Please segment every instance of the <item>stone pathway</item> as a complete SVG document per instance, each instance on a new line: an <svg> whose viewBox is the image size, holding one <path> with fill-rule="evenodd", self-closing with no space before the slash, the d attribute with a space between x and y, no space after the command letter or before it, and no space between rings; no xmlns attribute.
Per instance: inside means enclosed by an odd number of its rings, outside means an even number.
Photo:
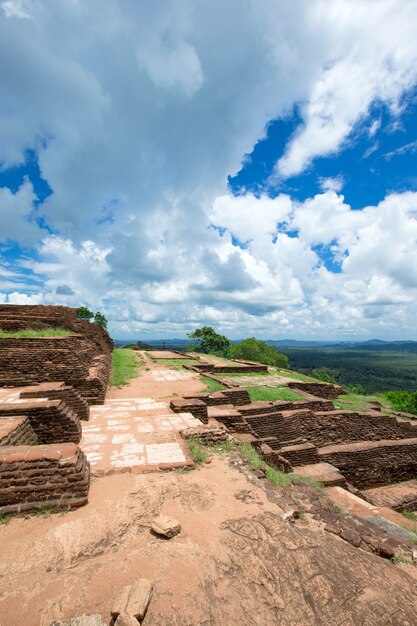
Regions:
<svg viewBox="0 0 417 626"><path fill-rule="evenodd" d="M187 445L178 432L187 427L201 425L200 421L196 419L189 413L175 413L170 410L167 403L155 401L151 398L124 398L122 399L109 399L103 406L90 406L90 421L82 425L83 435L80 445L90 462L93 475L103 475L121 471L146 472L192 466L193 462L189 454Z"/></svg>
<svg viewBox="0 0 417 626"><path fill-rule="evenodd" d="M275 387L281 385L285 385L289 382L300 382L294 378L285 377L277 375L267 375L253 376L249 375L235 376L228 376L220 374L220 376L224 376L224 378L231 381L232 383L242 387Z"/></svg>
<svg viewBox="0 0 417 626"><path fill-rule="evenodd" d="M158 369L151 372L152 379L159 382L167 381L174 382L172 381L189 380L195 378L195 373L182 370L164 369Z"/></svg>

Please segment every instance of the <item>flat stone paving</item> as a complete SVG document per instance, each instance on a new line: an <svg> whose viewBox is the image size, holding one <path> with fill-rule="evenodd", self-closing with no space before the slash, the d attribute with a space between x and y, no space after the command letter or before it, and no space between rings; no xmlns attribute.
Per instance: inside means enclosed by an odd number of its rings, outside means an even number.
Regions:
<svg viewBox="0 0 417 626"><path fill-rule="evenodd" d="M159 382L168 381L172 382L176 381L192 379L196 377L194 373L183 370L161 369L151 371L151 375L154 380Z"/></svg>
<svg viewBox="0 0 417 626"><path fill-rule="evenodd" d="M250 375L234 376L228 376L220 374L218 375L223 376L228 380L229 380L238 386L249 387L275 387L281 385L285 385L289 382L300 382L294 378L285 377L277 375L266 375L254 376Z"/></svg>
<svg viewBox="0 0 417 626"><path fill-rule="evenodd" d="M189 359L193 357L186 356L167 350L161 350L159 351L153 351L149 352L149 355L154 359Z"/></svg>
<svg viewBox="0 0 417 626"><path fill-rule="evenodd" d="M90 420L82 426L83 433L80 445L90 462L93 475L103 475L122 471L149 472L165 469L193 466L193 462L189 454L187 445L178 432L187 427L201 425L201 422L188 413L173 413L167 403L153 400L152 398L122 398L109 400L103 405L90 406Z"/></svg>
<svg viewBox="0 0 417 626"><path fill-rule="evenodd" d="M388 507L394 509L399 509L414 508L417 502L417 480L409 480L403 482L376 488L369 489L363 492L374 505Z"/></svg>

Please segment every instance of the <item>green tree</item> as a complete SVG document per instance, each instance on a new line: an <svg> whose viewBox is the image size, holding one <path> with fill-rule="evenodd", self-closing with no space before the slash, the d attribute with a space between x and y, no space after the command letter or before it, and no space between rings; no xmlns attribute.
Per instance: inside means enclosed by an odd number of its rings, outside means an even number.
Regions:
<svg viewBox="0 0 417 626"><path fill-rule="evenodd" d="M275 366L281 368L288 368L289 364L288 357L276 351L274 347L261 340L257 340L254 338L249 338L239 342L241 343L231 345L228 353L230 358L240 359L254 361L267 365Z"/></svg>
<svg viewBox="0 0 417 626"><path fill-rule="evenodd" d="M105 329L107 329L107 322L108 322L105 316L98 311L94 315L94 323L101 326Z"/></svg>
<svg viewBox="0 0 417 626"><path fill-rule="evenodd" d="M76 311L76 315L78 319L89 320L93 319L94 318L94 314L88 307L84 306L79 306Z"/></svg>
<svg viewBox="0 0 417 626"><path fill-rule="evenodd" d="M333 383L337 382L333 375L332 376L331 372L325 369L321 368L316 368L311 371L311 376L323 382Z"/></svg>
<svg viewBox="0 0 417 626"><path fill-rule="evenodd" d="M215 332L213 328L209 326L205 326L187 334L190 339L196 342L196 343L188 347L187 351L193 351L206 354L213 354L226 355L230 342L226 337Z"/></svg>

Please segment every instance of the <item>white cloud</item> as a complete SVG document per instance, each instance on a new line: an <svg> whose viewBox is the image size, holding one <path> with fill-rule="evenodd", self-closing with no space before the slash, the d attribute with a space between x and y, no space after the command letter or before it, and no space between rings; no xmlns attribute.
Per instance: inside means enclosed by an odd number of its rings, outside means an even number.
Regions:
<svg viewBox="0 0 417 626"><path fill-rule="evenodd" d="M287 114L295 103L302 102L303 125L289 143L278 169L281 176L301 171L317 156L338 150L356 124L363 120L374 98L387 102L398 115L398 98L416 81L416 4L408 0L353 3L342 0L282 3L242 0L238 16L233 0L198 3L186 0L69 3L64 0L41 0L31 3L8 0L0 16L0 70L3 88L0 97L0 160L2 168L22 163L27 148L37 149L41 171L54 193L36 210L33 189L27 180L16 194L0 188L0 243L12 239L39 249L32 259L26 250L10 271L22 274L22 289L14 286L16 276L3 276L11 298L39 298L46 303L87 304L108 314L113 334L182 334L200 323L211 321L233 336L259 333L267 337L281 332L298 334L367 333L384 309L383 332L408 331L416 285L415 194L392 195L377 206L354 212L341 195L343 175L322 180L323 193L299 203L284 193L273 199L249 194L235 197L227 192L227 176L239 170L242 158L264 134L269 120ZM324 264L316 247L322 247L339 271ZM39 228L35 218L41 215L55 235ZM9 19L28 12L30 19ZM368 119L369 133L377 127ZM237 238L244 246L232 245Z"/></svg>
<svg viewBox="0 0 417 626"><path fill-rule="evenodd" d="M321 2L316 4L316 25L326 29L331 27L340 44L333 49L334 56L322 70L319 78L312 87L302 110L304 124L297 131L287 147L285 154L277 163L277 176L287 177L299 174L318 156L328 155L337 151L355 126L368 112L373 101L379 99L389 105L395 114L401 111L400 98L405 91L415 85L417 80L417 48L414 42L414 28L417 18L417 4L411 0L405 0L401 2L357 2L353 11L352 3L347 0L337 0L331 3ZM371 124L371 131L377 129Z"/></svg>
<svg viewBox="0 0 417 626"><path fill-rule="evenodd" d="M325 178L321 177L319 180L320 186L323 191L331 190L339 193L343 188L345 184L345 181L342 175L337 175L339 176Z"/></svg>

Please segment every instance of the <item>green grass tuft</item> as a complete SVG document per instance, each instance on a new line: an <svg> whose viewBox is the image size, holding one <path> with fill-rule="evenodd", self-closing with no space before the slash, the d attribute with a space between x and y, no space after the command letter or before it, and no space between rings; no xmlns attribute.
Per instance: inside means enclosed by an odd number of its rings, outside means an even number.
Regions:
<svg viewBox="0 0 417 626"><path fill-rule="evenodd" d="M179 370L184 369L184 365L195 365L199 364L199 361L191 359L157 359L153 357L151 352L149 355L152 359L154 363L159 365L163 365L171 369Z"/></svg>
<svg viewBox="0 0 417 626"><path fill-rule="evenodd" d="M136 376L139 365L137 353L130 349L114 349L112 355L112 365L110 385L119 387L127 384L129 379Z"/></svg>
<svg viewBox="0 0 417 626"><path fill-rule="evenodd" d="M289 401L302 400L306 398L286 387L246 387L252 402L261 401L269 401L271 402L279 400Z"/></svg>
<svg viewBox="0 0 417 626"><path fill-rule="evenodd" d="M299 481L315 489L319 490L323 490L325 488L324 487L323 483L314 480L308 477L296 474L295 473L292 477L293 482L294 480Z"/></svg>
<svg viewBox="0 0 417 626"><path fill-rule="evenodd" d="M240 456L248 461L252 469L256 470L262 467L267 467L265 463L257 452L254 447L247 443L243 443L238 446L237 450Z"/></svg>
<svg viewBox="0 0 417 626"><path fill-rule="evenodd" d="M7 331L0 330L0 338L31 338L54 337L59 337L71 335L72 331L62 328L58 327L56 328L49 328L38 330L33 330L29 329L9 332Z"/></svg>
<svg viewBox="0 0 417 626"><path fill-rule="evenodd" d="M288 487L291 483L291 478L286 474L272 467L268 467L266 471L266 477L273 485L277 485L283 488Z"/></svg>
<svg viewBox="0 0 417 626"><path fill-rule="evenodd" d="M204 446L198 438L190 438L188 441L188 445L190 453L194 462L198 466L205 462L208 457L208 453Z"/></svg>
<svg viewBox="0 0 417 626"><path fill-rule="evenodd" d="M202 381L206 386L206 388L202 391L204 392L211 393L222 390L226 387L219 382L206 376L202 375L200 377Z"/></svg>
<svg viewBox="0 0 417 626"><path fill-rule="evenodd" d="M408 510L403 510L402 513L403 516L412 521L417 521L417 515L415 512Z"/></svg>
<svg viewBox="0 0 417 626"><path fill-rule="evenodd" d="M5 514L0 516L0 524L5 525L6 525L10 522L11 518L11 516L7 514Z"/></svg>
<svg viewBox="0 0 417 626"><path fill-rule="evenodd" d="M400 554L399 554L397 555L396 555L392 558L392 562L396 564L404 563L405 564L409 564L410 562L406 557Z"/></svg>

